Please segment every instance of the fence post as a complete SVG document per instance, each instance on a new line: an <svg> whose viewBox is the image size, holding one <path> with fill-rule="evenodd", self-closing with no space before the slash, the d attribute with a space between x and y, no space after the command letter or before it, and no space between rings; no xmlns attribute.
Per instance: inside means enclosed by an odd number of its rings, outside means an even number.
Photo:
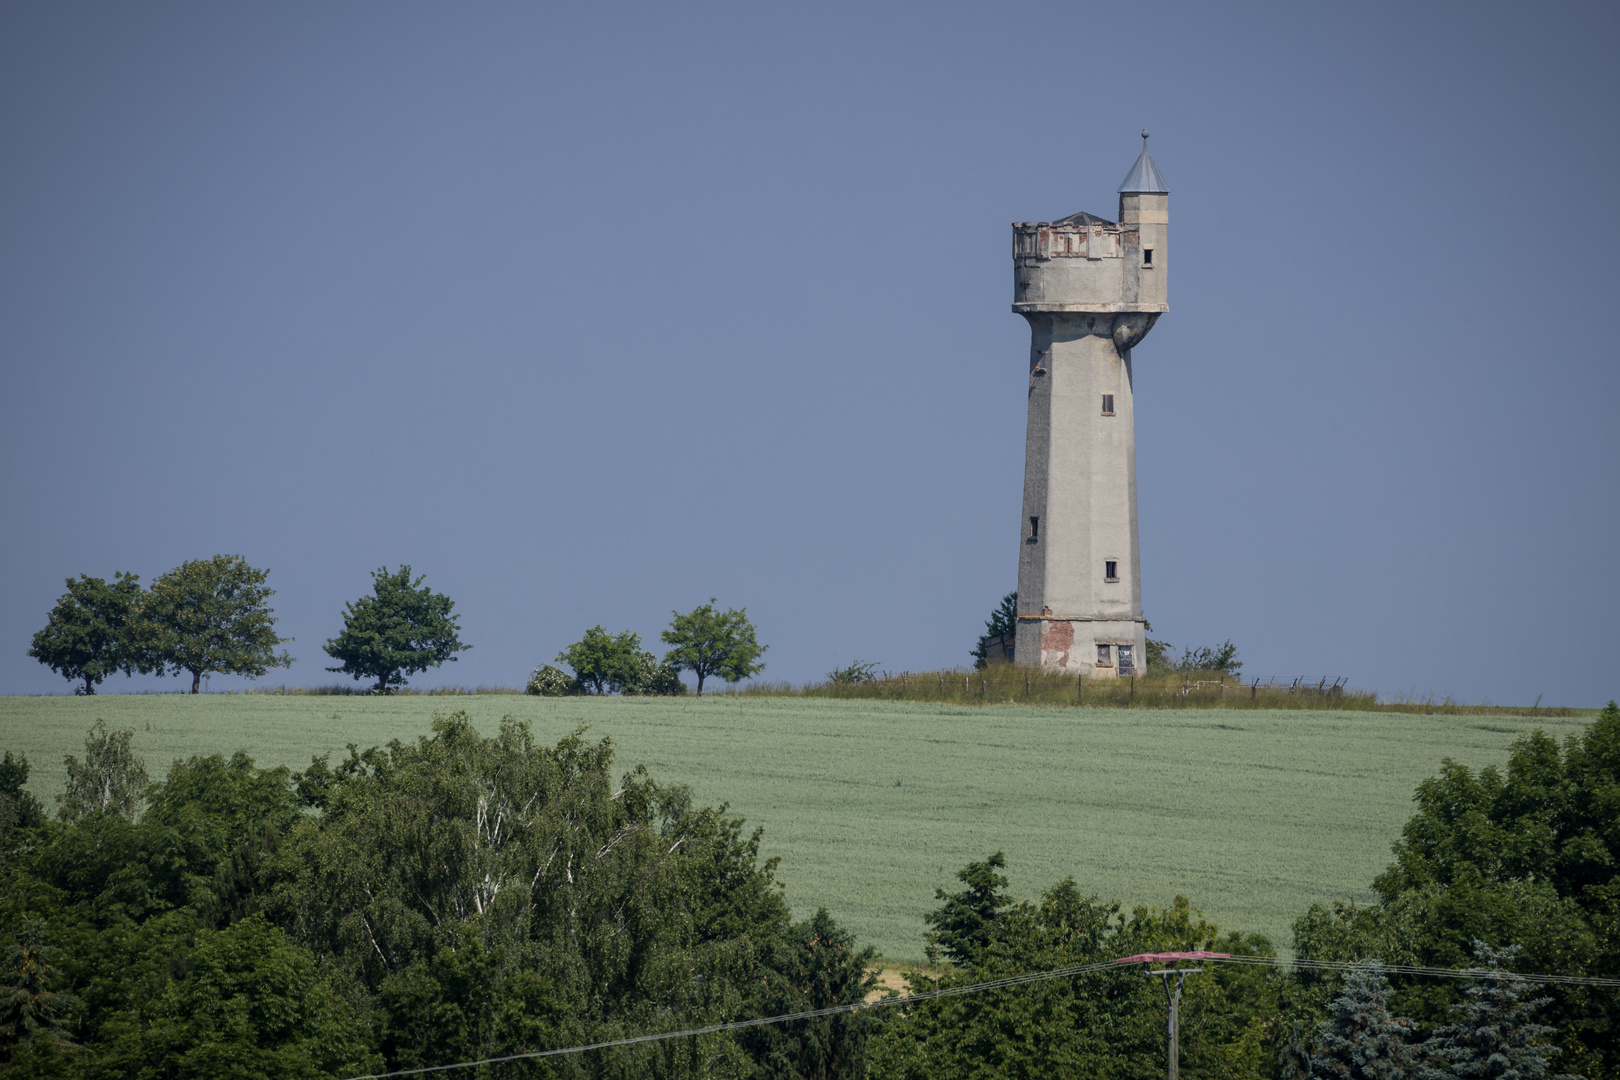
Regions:
<svg viewBox="0 0 1620 1080"><path fill-rule="evenodd" d="M1129 701L1134 704L1134 673L1130 678L1130 690Z"/></svg>
<svg viewBox="0 0 1620 1080"><path fill-rule="evenodd" d="M1077 706L1083 705L1083 676L1077 674Z"/></svg>
<svg viewBox="0 0 1620 1080"><path fill-rule="evenodd" d="M1026 701L1030 700L1031 692L1031 676L1026 673Z"/></svg>

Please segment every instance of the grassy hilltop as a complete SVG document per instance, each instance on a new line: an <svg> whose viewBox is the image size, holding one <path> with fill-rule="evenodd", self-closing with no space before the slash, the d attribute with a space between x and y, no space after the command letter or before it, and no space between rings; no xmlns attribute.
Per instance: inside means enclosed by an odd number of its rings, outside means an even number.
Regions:
<svg viewBox="0 0 1620 1080"><path fill-rule="evenodd" d="M1411 807L1412 789L1448 756L1472 767L1503 762L1513 738L1538 726L1557 737L1586 726L1585 717L1426 715L1315 711L1054 709L782 698L547 699L507 695L374 697L230 695L106 695L96 697L0 698L0 749L26 752L34 768L30 786L50 807L63 782L62 755L82 752L84 734L96 718L136 732L134 744L157 779L175 757L246 750L260 764L304 768L313 752L343 757L347 742L364 747L425 734L433 712L466 708L481 732L492 733L505 713L532 722L537 736L551 742L581 725L615 742L622 770L643 762L660 781L689 783L700 802L723 803L765 830L764 854L779 856L788 898L801 917L820 904L893 961L921 957L922 915L957 868L998 848L1006 850L1014 891L1031 896L1069 874L1085 889L1132 903L1165 903L1181 892L1225 927L1262 931L1287 948L1290 922L1313 900L1364 899Z"/></svg>

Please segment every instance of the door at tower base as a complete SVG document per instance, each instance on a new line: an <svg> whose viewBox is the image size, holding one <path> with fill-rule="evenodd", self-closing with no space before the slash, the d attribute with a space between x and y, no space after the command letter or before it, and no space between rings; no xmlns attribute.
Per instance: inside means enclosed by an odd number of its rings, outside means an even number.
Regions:
<svg viewBox="0 0 1620 1080"><path fill-rule="evenodd" d="M1024 657L1039 657L1039 667L1074 673L1087 678L1111 678L1128 677L1142 673L1142 659L1145 655L1145 633L1141 622L1129 618L1113 621L1043 617L1020 617L1013 655L1016 663Z"/></svg>

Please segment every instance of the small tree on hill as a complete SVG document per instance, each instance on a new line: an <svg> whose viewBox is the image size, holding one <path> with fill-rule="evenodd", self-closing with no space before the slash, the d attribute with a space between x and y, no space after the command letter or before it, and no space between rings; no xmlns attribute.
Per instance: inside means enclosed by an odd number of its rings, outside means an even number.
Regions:
<svg viewBox="0 0 1620 1080"><path fill-rule="evenodd" d="M626 696L677 696L687 693L687 688L680 678L680 670L667 659L660 661L656 655L648 650L638 653L632 672L618 689Z"/></svg>
<svg viewBox="0 0 1620 1080"><path fill-rule="evenodd" d="M1182 657L1175 665L1176 670L1191 671L1209 671L1237 675L1244 663L1237 659L1237 648L1229 639L1220 645L1215 647L1204 646L1195 649L1191 647L1184 648Z"/></svg>
<svg viewBox="0 0 1620 1080"><path fill-rule="evenodd" d="M1464 989L1465 1001L1455 1009L1455 1022L1440 1028L1418 1048L1423 1062L1417 1073L1419 1080L1541 1080L1549 1074L1551 1059L1562 1051L1560 1047L1540 1042L1555 1031L1554 1027L1533 1022L1531 1014L1550 999L1520 1000L1527 985L1522 980L1501 977L1504 963L1518 952L1517 946L1497 951L1476 939L1473 952L1484 966L1473 970L1492 976ZM1576 1080L1562 1075L1555 1080Z"/></svg>
<svg viewBox="0 0 1620 1080"><path fill-rule="evenodd" d="M975 657L975 669L983 669L989 662L988 650L990 642L1003 635L1014 634L1016 626L1017 592L1015 591L1005 595L997 608L992 611L990 619L986 623L985 633L981 635L971 655Z"/></svg>
<svg viewBox="0 0 1620 1080"><path fill-rule="evenodd" d="M64 762L68 776L65 791L57 797L59 807L58 816L65 821L74 821L94 811L100 811L128 818L135 816L149 782L143 759L132 750L133 730L107 731L104 721L98 719L89 731L85 743L85 757L82 763L72 755L66 755Z"/></svg>
<svg viewBox="0 0 1620 1080"><path fill-rule="evenodd" d="M266 602L275 592L264 585L269 571L252 568L241 556L219 555L207 560L189 561L155 580L131 631L135 666L141 670L192 674L191 693L199 693L202 675L216 673L261 677L272 667L290 667L294 660L284 651L277 655L275 648L293 639L277 637L274 628L276 618Z"/></svg>
<svg viewBox="0 0 1620 1080"><path fill-rule="evenodd" d="M755 629L746 614L746 609L729 609L721 613L714 608L715 597L711 601L684 614L674 611L670 627L661 633L661 640L672 647L665 655L664 662L680 670L691 670L697 678L697 693L702 695L704 682L708 676L717 675L731 684L758 673L764 666L759 659L768 647L758 643Z"/></svg>
<svg viewBox="0 0 1620 1080"><path fill-rule="evenodd" d="M1403 1080L1412 1065L1413 1054L1406 1035L1416 1027L1410 1020L1389 1015L1387 1003L1391 990L1380 962L1371 961L1348 974L1344 991L1331 1003L1328 1019L1323 1021L1310 1056L1312 1075L1323 1080Z"/></svg>
<svg viewBox="0 0 1620 1080"><path fill-rule="evenodd" d="M120 670L129 676L136 667L136 659L130 648L129 631L143 595L136 575L119 572L111 583L81 574L78 580L66 579L68 592L61 597L49 615L47 626L34 634L28 654L68 679L84 683L74 692L91 696L104 678Z"/></svg>
<svg viewBox="0 0 1620 1080"><path fill-rule="evenodd" d="M1150 637L1145 637L1146 664L1149 669L1157 667L1173 667L1171 656L1173 647L1169 641L1154 639ZM1144 635L1149 635L1154 632L1149 620L1143 619Z"/></svg>
<svg viewBox="0 0 1620 1080"><path fill-rule="evenodd" d="M936 899L943 901L939 908L925 915L925 921L935 929L927 935L928 950L941 949L953 963L966 966L997 936L1002 916L1013 903L1005 891L1009 878L997 872L1006 867L1005 855L998 850L983 861L971 863L955 874L967 887L961 892L949 893L942 889L936 889Z"/></svg>
<svg viewBox="0 0 1620 1080"><path fill-rule="evenodd" d="M422 585L425 575L411 579L411 567L403 564L395 573L383 567L372 573L374 594L345 605L343 631L324 645L324 652L341 663L327 671L349 674L355 679L376 678L375 693L385 693L392 687L407 685L407 676L457 660L455 653L471 648L459 640L458 616L451 614L455 601Z"/></svg>
<svg viewBox="0 0 1620 1080"><path fill-rule="evenodd" d="M572 669L578 682L596 695L620 691L627 685L634 685L642 670L640 637L631 631L611 635L598 625L586 631L583 638L558 654L556 660Z"/></svg>

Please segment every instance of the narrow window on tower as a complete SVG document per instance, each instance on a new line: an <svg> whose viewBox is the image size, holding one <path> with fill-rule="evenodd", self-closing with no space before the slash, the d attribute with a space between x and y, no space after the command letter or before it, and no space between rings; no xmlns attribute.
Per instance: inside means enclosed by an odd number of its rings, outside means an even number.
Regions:
<svg viewBox="0 0 1620 1080"><path fill-rule="evenodd" d="M1030 543L1038 542L1040 517L1036 516L1030 516L1029 521L1030 525L1028 538Z"/></svg>
<svg viewBox="0 0 1620 1080"><path fill-rule="evenodd" d="M1114 395L1110 394L1102 394L1102 415L1107 416L1112 416L1115 414L1114 403Z"/></svg>
<svg viewBox="0 0 1620 1080"><path fill-rule="evenodd" d="M1143 248L1143 265L1146 267L1152 267L1154 264L1153 257L1154 251L1150 248Z"/></svg>
<svg viewBox="0 0 1620 1080"><path fill-rule="evenodd" d="M1096 663L1098 667L1105 667L1112 666L1111 657L1111 646L1107 644L1100 644L1096 645L1097 653Z"/></svg>
<svg viewBox="0 0 1620 1080"><path fill-rule="evenodd" d="M1105 582L1118 582L1117 561L1108 559L1105 563Z"/></svg>

